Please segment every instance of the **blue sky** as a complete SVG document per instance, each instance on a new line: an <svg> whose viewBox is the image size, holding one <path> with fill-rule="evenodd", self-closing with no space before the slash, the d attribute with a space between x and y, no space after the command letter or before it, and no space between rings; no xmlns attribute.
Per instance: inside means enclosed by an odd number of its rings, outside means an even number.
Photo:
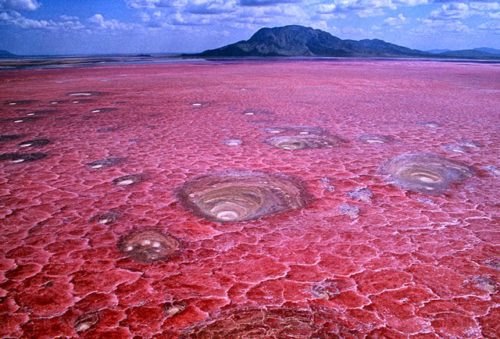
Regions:
<svg viewBox="0 0 500 339"><path fill-rule="evenodd" d="M0 0L0 48L19 54L60 54L196 52L249 38L258 28L297 24L325 30L343 39L377 38L405 46L420 49L462 49L487 46L500 49L500 1L392 0L176 0Z"/></svg>

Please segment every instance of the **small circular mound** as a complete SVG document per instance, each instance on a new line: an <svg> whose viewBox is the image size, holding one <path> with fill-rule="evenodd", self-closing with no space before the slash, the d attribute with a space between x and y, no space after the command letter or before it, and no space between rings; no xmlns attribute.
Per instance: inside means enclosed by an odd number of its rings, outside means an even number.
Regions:
<svg viewBox="0 0 500 339"><path fill-rule="evenodd" d="M1 121L6 122L20 123L31 122L36 121L40 119L40 117L34 116L27 116L27 117L9 118L4 119Z"/></svg>
<svg viewBox="0 0 500 339"><path fill-rule="evenodd" d="M90 219L91 222L96 222L102 225L106 225L114 223L120 216L120 213L116 211L109 211L95 216Z"/></svg>
<svg viewBox="0 0 500 339"><path fill-rule="evenodd" d="M112 112L118 110L115 108L109 107L105 107L103 108L99 108L91 110L91 113L103 113Z"/></svg>
<svg viewBox="0 0 500 339"><path fill-rule="evenodd" d="M442 126L437 122L433 121L423 121L418 123L419 125L433 129L440 127Z"/></svg>
<svg viewBox="0 0 500 339"><path fill-rule="evenodd" d="M155 230L142 230L138 231L135 231L121 238L118 245L119 250L125 255L135 261L143 263L148 263L160 260L166 260L174 254L180 247L180 242L175 238L167 234L164 234Z"/></svg>
<svg viewBox="0 0 500 339"><path fill-rule="evenodd" d="M369 144L380 144L389 143L394 141L394 138L391 136L375 134L367 134L359 136L359 139L361 142Z"/></svg>
<svg viewBox="0 0 500 339"><path fill-rule="evenodd" d="M30 162L42 159L48 156L47 155L46 153L6 153L4 154L0 154L0 161L3 160L9 160L13 163L17 163Z"/></svg>
<svg viewBox="0 0 500 339"><path fill-rule="evenodd" d="M108 158L107 158L87 163L87 167L88 166L93 169L97 169L111 167L117 165L121 163L125 160L124 158L116 157L110 157Z"/></svg>
<svg viewBox="0 0 500 339"><path fill-rule="evenodd" d="M332 136L326 136L310 134L302 134L304 135L284 136L277 136L266 139L266 143L274 147L290 151L306 149L323 148L328 148L340 145L341 140L337 138Z"/></svg>
<svg viewBox="0 0 500 339"><path fill-rule="evenodd" d="M256 108L249 108L243 111L243 115L247 116L262 115L270 115L275 114L271 111L266 109Z"/></svg>
<svg viewBox="0 0 500 339"><path fill-rule="evenodd" d="M80 92L71 92L67 93L67 96L74 97L87 97L101 95L102 93L103 92L93 91L84 91Z"/></svg>
<svg viewBox="0 0 500 339"><path fill-rule="evenodd" d="M236 171L207 175L199 177L185 183L179 193L179 199L186 208L209 220L221 222L235 222L256 219L275 213L301 208L307 205L309 197L303 185L297 180L284 175L276 174L268 174L260 172Z"/></svg>
<svg viewBox="0 0 500 339"><path fill-rule="evenodd" d="M334 338L344 331L343 326L339 326L334 316L324 311L306 309L282 308L261 308L239 309L223 312L213 319L205 321L193 327L187 329L181 334L180 338Z"/></svg>
<svg viewBox="0 0 500 339"><path fill-rule="evenodd" d="M24 147L22 148L29 147L41 147L46 145L50 143L50 140L45 138L40 138L42 139L36 139L25 141L22 142L17 145L20 147Z"/></svg>
<svg viewBox="0 0 500 339"><path fill-rule="evenodd" d="M241 139L227 139L223 141L223 145L224 144L228 146L233 147L241 146L243 142Z"/></svg>
<svg viewBox="0 0 500 339"><path fill-rule="evenodd" d="M140 183L141 182L145 179L143 174L133 174L131 175L127 175L116 178L113 180L113 184L117 185L118 186L129 186Z"/></svg>
<svg viewBox="0 0 500 339"><path fill-rule="evenodd" d="M33 104L37 102L37 100L11 100L9 101L5 101L4 104L9 106L24 105L29 105Z"/></svg>
<svg viewBox="0 0 500 339"><path fill-rule="evenodd" d="M289 134L306 135L312 134L319 135L324 135L327 133L326 132L323 128L314 126L278 126L274 127L270 127L264 128L264 131L271 134L279 134L285 132Z"/></svg>
<svg viewBox="0 0 500 339"><path fill-rule="evenodd" d="M383 165L381 169L384 174L388 175L389 181L402 188L407 190L430 194L440 194L450 188L453 184L461 181L474 175L472 168L456 161L452 160L430 153L411 153L398 156Z"/></svg>
<svg viewBox="0 0 500 339"><path fill-rule="evenodd" d="M79 333L81 332L85 332L86 331L98 323L100 319L99 313L97 312L93 312L89 313L86 313L81 315L75 320L74 327L75 331Z"/></svg>

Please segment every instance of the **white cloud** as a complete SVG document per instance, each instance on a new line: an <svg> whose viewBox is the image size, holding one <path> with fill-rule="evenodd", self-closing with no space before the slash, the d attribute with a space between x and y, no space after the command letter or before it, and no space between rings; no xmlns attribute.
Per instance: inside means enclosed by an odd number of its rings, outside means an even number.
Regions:
<svg viewBox="0 0 500 339"><path fill-rule="evenodd" d="M383 21L385 23L390 26L400 26L404 24L407 20L407 18L401 13L399 13L397 17L389 17Z"/></svg>
<svg viewBox="0 0 500 339"><path fill-rule="evenodd" d="M442 5L439 9L432 11L430 15L431 18L440 19L461 19L470 16L469 5L465 3L447 3Z"/></svg>
<svg viewBox="0 0 500 339"><path fill-rule="evenodd" d="M491 31L497 34L500 34L500 22L496 21L497 22L487 22L483 23L478 26L478 29L482 30Z"/></svg>
<svg viewBox="0 0 500 339"><path fill-rule="evenodd" d="M0 0L0 10L25 10L32 11L38 9L40 6L40 2L39 4L37 0Z"/></svg>
<svg viewBox="0 0 500 339"><path fill-rule="evenodd" d="M124 23L114 19L106 20L103 15L98 13L89 18L88 21L93 24L97 26L98 28L108 30L129 30L134 29L140 27L140 26L136 24Z"/></svg>
<svg viewBox="0 0 500 339"><path fill-rule="evenodd" d="M500 8L500 3L495 1L496 2L470 2L469 4L470 8L476 10L480 11L484 11L499 10Z"/></svg>
<svg viewBox="0 0 500 339"><path fill-rule="evenodd" d="M409 6L415 6L429 3L431 0L336 0L328 1L324 0L316 4L314 9L317 14L330 14L335 15L353 13L360 17L364 17L381 16L385 14L385 10L395 10L400 7Z"/></svg>
<svg viewBox="0 0 500 339"><path fill-rule="evenodd" d="M434 19L430 18L432 19L428 19L418 20L421 22L428 28L435 32L439 31L443 31L457 33L468 33L472 30L465 24L459 20L452 20Z"/></svg>
<svg viewBox="0 0 500 339"><path fill-rule="evenodd" d="M147 8L168 7L172 7L184 5L186 1L172 0L125 0L126 3L129 7L137 9L140 8Z"/></svg>
<svg viewBox="0 0 500 339"><path fill-rule="evenodd" d="M0 12L0 23L17 27L25 29L43 29L52 30L59 29L76 30L83 29L84 26L77 17L63 15L58 18L58 20L38 20L30 19L25 17L19 13L14 11L7 12Z"/></svg>

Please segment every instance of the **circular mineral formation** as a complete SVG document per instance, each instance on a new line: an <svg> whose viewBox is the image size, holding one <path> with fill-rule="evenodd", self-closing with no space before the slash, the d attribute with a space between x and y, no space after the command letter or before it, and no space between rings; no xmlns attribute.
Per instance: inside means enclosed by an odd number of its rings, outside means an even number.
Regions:
<svg viewBox="0 0 500 339"><path fill-rule="evenodd" d="M128 186L136 184L142 182L144 179L144 175L140 174L131 174L133 175L129 175L118 177L113 180L113 184L117 185L118 186Z"/></svg>
<svg viewBox="0 0 500 339"><path fill-rule="evenodd" d="M309 197L303 185L297 180L284 175L276 174L268 174L260 172L235 171L208 175L196 178L185 183L179 193L179 199L186 208L207 219L220 222L235 222L256 219L275 213L301 208L307 205Z"/></svg>
<svg viewBox="0 0 500 339"><path fill-rule="evenodd" d="M84 91L80 92L73 92L67 93L68 96L73 97L87 97L101 95L102 93L103 92L93 91Z"/></svg>
<svg viewBox="0 0 500 339"><path fill-rule="evenodd" d="M8 101L4 102L4 104L9 106L24 105L29 105L33 104L37 102L37 100L10 100L12 101Z"/></svg>
<svg viewBox="0 0 500 339"><path fill-rule="evenodd" d="M106 225L114 223L120 216L120 213L116 211L109 211L95 216L90 219L91 222L97 222L102 225Z"/></svg>
<svg viewBox="0 0 500 339"><path fill-rule="evenodd" d="M44 158L48 155L44 153L6 153L4 154L0 154L0 160L10 160L11 163L18 163L29 162L39 160Z"/></svg>
<svg viewBox="0 0 500 339"><path fill-rule="evenodd" d="M312 134L319 135L325 135L326 131L322 128L314 126L278 126L276 127L267 127L263 129L266 132L272 134L278 134L282 133L287 132L287 134L302 135L308 135Z"/></svg>
<svg viewBox="0 0 500 339"><path fill-rule="evenodd" d="M277 136L266 139L266 143L274 147L289 151L297 150L319 148L327 148L337 146L342 142L338 138L331 136L324 136L312 134L304 134L306 135L284 136Z"/></svg>
<svg viewBox="0 0 500 339"><path fill-rule="evenodd" d="M18 144L19 147L24 147L22 148L29 147L39 147L44 146L50 143L50 140L48 139L43 138L39 139L35 139L26 141L24 141Z"/></svg>
<svg viewBox="0 0 500 339"><path fill-rule="evenodd" d="M402 188L407 190L430 194L442 194L454 184L472 176L474 172L471 167L453 160L448 159L431 153L410 153L404 154L394 158L381 167L382 173L388 175L389 181Z"/></svg>
<svg viewBox="0 0 500 339"><path fill-rule="evenodd" d="M137 262L146 263L161 260L166 260L174 254L180 247L180 242L175 238L167 234L164 234L155 230L141 230L139 231L135 231L121 238L118 245L119 249L123 254Z"/></svg>
<svg viewBox="0 0 500 339"><path fill-rule="evenodd" d="M86 331L95 325L99 320L99 314L96 312L92 312L94 313L89 313L83 314L76 319L74 324L74 328L76 332L84 332Z"/></svg>
<svg viewBox="0 0 500 339"><path fill-rule="evenodd" d="M438 123L434 121L423 121L418 123L419 125L434 129L439 127L442 126Z"/></svg>
<svg viewBox="0 0 500 339"><path fill-rule="evenodd" d="M105 168L114 166L123 162L125 158L115 157L110 157L108 158L99 160L88 163L87 164L90 168L95 169Z"/></svg>
<svg viewBox="0 0 500 339"><path fill-rule="evenodd" d="M203 322L196 326L189 328L181 334L181 338L335 338L339 332L339 327L333 316L325 312L315 312L309 309L296 309L295 308L261 308L232 310L232 312L223 312L213 319Z"/></svg>
<svg viewBox="0 0 500 339"><path fill-rule="evenodd" d="M91 110L91 113L103 113L112 112L118 110L115 108L109 107L105 107L103 108L99 108Z"/></svg>
<svg viewBox="0 0 500 339"><path fill-rule="evenodd" d="M395 140L392 136L373 134L366 134L360 136L359 139L361 142L369 144L380 144L389 143Z"/></svg>
<svg viewBox="0 0 500 339"><path fill-rule="evenodd" d="M227 139L223 141L223 145L224 144L228 146L235 147L242 145L243 141L240 139Z"/></svg>

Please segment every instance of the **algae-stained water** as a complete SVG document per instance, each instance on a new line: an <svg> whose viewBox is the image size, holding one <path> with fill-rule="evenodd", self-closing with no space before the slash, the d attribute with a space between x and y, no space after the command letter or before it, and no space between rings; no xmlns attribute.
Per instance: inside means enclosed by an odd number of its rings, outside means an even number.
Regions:
<svg viewBox="0 0 500 339"><path fill-rule="evenodd" d="M2 337L146 337L168 338L357 337L422 338L449 337L496 337L499 333L498 285L500 262L498 235L500 65L412 61L247 61L1 71L0 76L1 113L0 134L1 208L0 249L0 333Z"/></svg>

